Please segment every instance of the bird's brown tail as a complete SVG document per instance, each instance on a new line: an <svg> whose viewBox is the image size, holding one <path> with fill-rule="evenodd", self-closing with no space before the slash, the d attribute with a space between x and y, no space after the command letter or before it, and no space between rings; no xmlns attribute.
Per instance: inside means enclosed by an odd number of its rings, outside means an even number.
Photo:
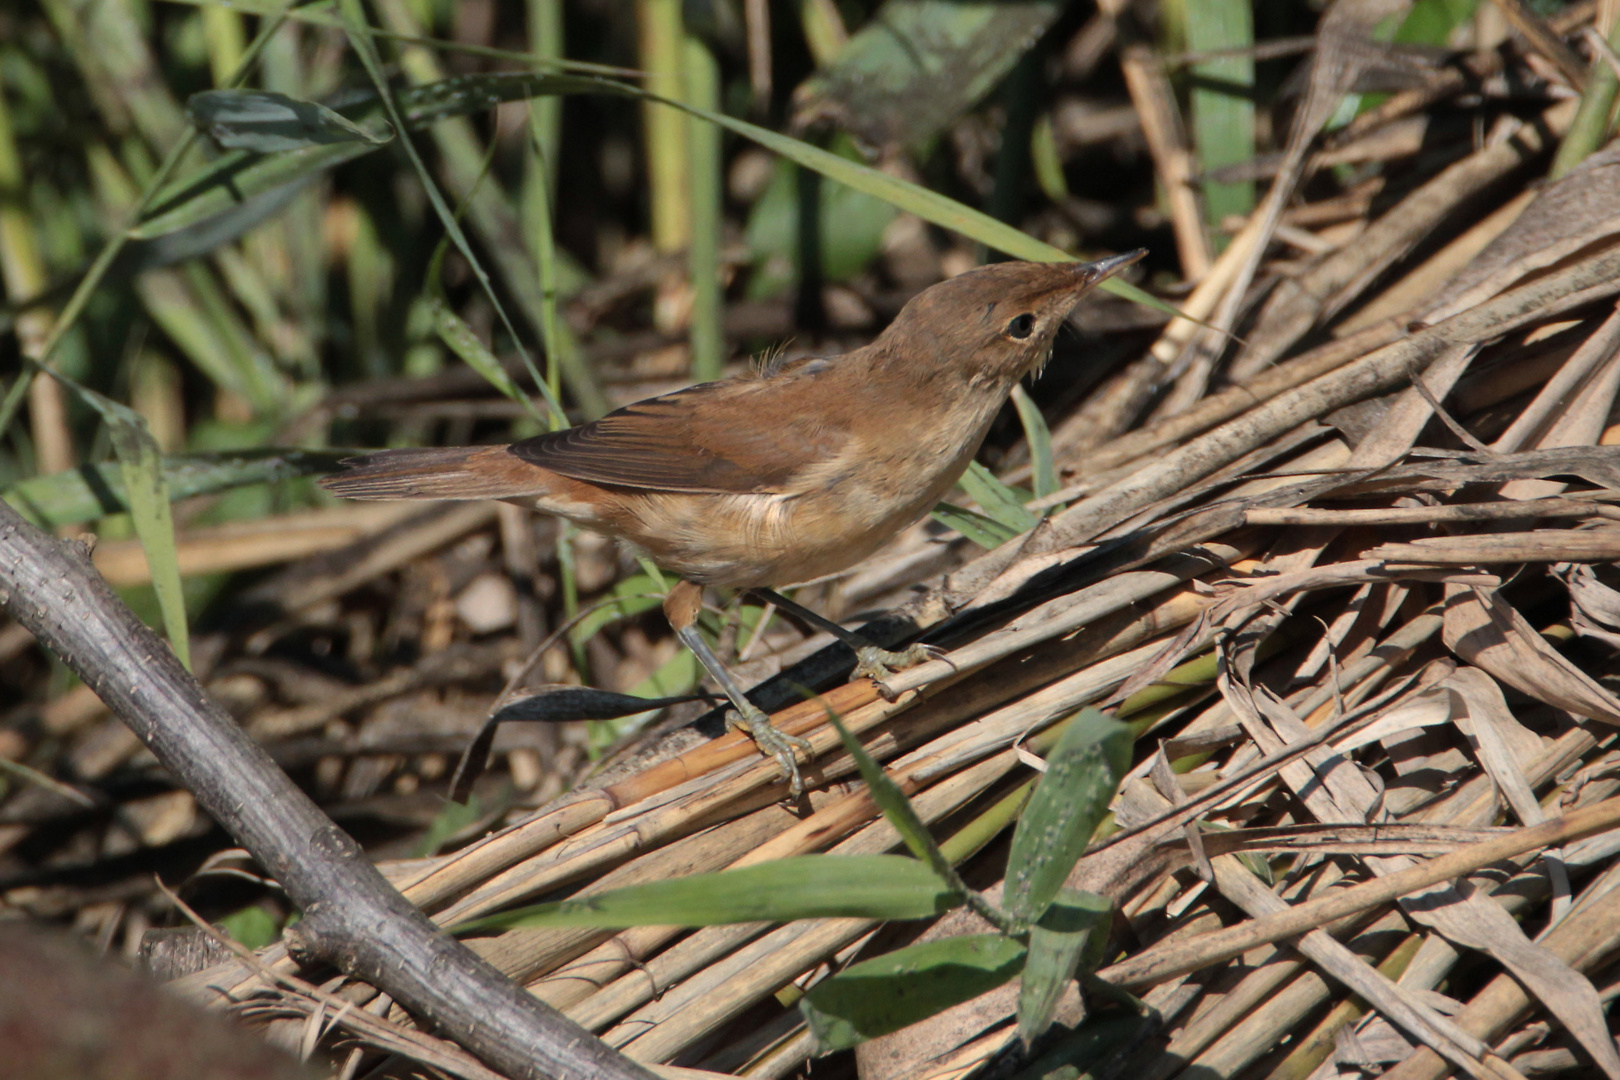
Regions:
<svg viewBox="0 0 1620 1080"><path fill-rule="evenodd" d="M502 499L532 493L534 476L515 477L515 473L540 473L509 454L505 446L421 448L387 450L343 460L344 471L321 479L318 484L339 497L364 500L423 499L454 500Z"/></svg>

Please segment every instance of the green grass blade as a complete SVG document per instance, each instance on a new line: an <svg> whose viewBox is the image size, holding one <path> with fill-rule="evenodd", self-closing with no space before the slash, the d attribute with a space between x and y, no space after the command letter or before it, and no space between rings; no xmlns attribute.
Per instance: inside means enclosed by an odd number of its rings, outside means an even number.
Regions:
<svg viewBox="0 0 1620 1080"><path fill-rule="evenodd" d="M425 301L432 316L436 333L444 344L459 358L472 367L504 396L522 405L543 422L547 419L533 404L511 376L466 323L450 309L443 296L435 291Z"/></svg>
<svg viewBox="0 0 1620 1080"><path fill-rule="evenodd" d="M1050 431L1041 411L1021 385L1015 385L1010 397L1018 413L1030 454L1034 494L1036 498L1044 498L1059 490L1051 443Z"/></svg>
<svg viewBox="0 0 1620 1080"><path fill-rule="evenodd" d="M641 99L668 105L726 129L800 165L1011 256L1036 261L1067 261L1073 256L947 196L783 134L717 112L701 109L608 78L522 72L470 76L447 80L401 93L397 126L409 130L443 116L460 115L488 108L501 102L554 93L588 93ZM183 183L192 196L177 203L180 187L163 191L165 214L142 223L138 236L158 235L231 207L241 197L268 189L259 173L274 157L258 162L233 160L222 174L220 165ZM1117 278L1103 282L1102 288L1124 298L1179 317L1176 308ZM294 153L310 154L340 150L354 157L370 148L323 147ZM282 169L274 181L282 184L306 175L307 171ZM367 37L363 26L352 30L357 40Z"/></svg>
<svg viewBox="0 0 1620 1080"><path fill-rule="evenodd" d="M1026 1048L1049 1027L1063 990L1080 968L1094 969L1107 935L1111 905L1106 898L1086 891L1064 889L1031 930L1027 957L1020 989L1018 1012L1019 1034Z"/></svg>
<svg viewBox="0 0 1620 1080"><path fill-rule="evenodd" d="M720 378L726 358L722 324L720 245L723 228L723 191L724 185L721 130L712 124L689 123L689 187L691 234L688 246L688 262L693 301L689 334L692 379L701 382ZM697 108L719 113L722 82L718 62L708 45L694 35L687 34L684 53L685 97Z"/></svg>
<svg viewBox="0 0 1620 1080"><path fill-rule="evenodd" d="M333 471L345 453L267 448L236 453L170 456L162 460L163 481L171 501L217 493L249 485L271 483ZM111 514L131 511L120 465L98 464L24 480L0 492L0 497L36 524L48 528L82 523Z"/></svg>
<svg viewBox="0 0 1620 1080"><path fill-rule="evenodd" d="M681 0L632 0L637 32L638 59L647 86L657 92L643 95L642 126L651 239L656 250L670 255L688 246L691 233L688 190L689 169L686 106L680 99L684 93L682 76L684 31ZM656 106L660 103L670 104L681 111Z"/></svg>
<svg viewBox="0 0 1620 1080"><path fill-rule="evenodd" d="M263 156L241 151L228 152L211 161L203 170L161 190L153 201L150 213L128 233L131 240L151 240L184 229L229 211L253 197L309 178L374 151L376 147L369 143L353 142L315 146Z"/></svg>
<svg viewBox="0 0 1620 1080"><path fill-rule="evenodd" d="M617 717L591 720L587 725L589 750L594 754L605 753L628 737L639 731L663 709L687 698L699 685L701 674L696 656L688 649L682 648L676 651L649 676L630 688L627 697L644 699L647 703L633 712L627 712Z"/></svg>
<svg viewBox="0 0 1620 1080"><path fill-rule="evenodd" d="M541 393L555 416L562 419L565 415L560 402L540 374L517 332L486 271L410 138L402 135L401 142L434 209L450 238L469 265L527 367L531 371ZM371 78L395 127L402 130L406 128L404 118L390 89L373 41L362 29L368 26L359 0L340 0L339 10L344 19L349 39Z"/></svg>
<svg viewBox="0 0 1620 1080"><path fill-rule="evenodd" d="M525 8L532 61L544 69L565 65L565 0L526 0ZM539 169L530 179L543 177L548 190L556 190L557 170L562 150L561 137L562 101L554 95L537 100L531 110L531 128L539 156Z"/></svg>
<svg viewBox="0 0 1620 1080"><path fill-rule="evenodd" d="M568 362L578 362L574 339L567 332L559 314L558 260L553 225L553 203L549 178L555 170L549 159L543 122L545 118L534 102L531 106L530 121L532 142L537 165L531 178L530 195L534 201L532 217L534 245L541 296L539 320L547 362L546 378L554 396L561 392L561 371Z"/></svg>
<svg viewBox="0 0 1620 1080"><path fill-rule="evenodd" d="M1130 764L1133 737L1129 728L1096 710L1086 709L1070 720L1046 761L1047 768L1017 823L1009 855L1004 904L1018 924L1029 925L1039 920L1053 901L1086 846Z"/></svg>
<svg viewBox="0 0 1620 1080"><path fill-rule="evenodd" d="M190 668L189 631L179 570L172 517L161 454L143 418L138 413L82 385L52 373L101 416L107 426L119 465L130 516L147 559L169 642L181 663Z"/></svg>
<svg viewBox="0 0 1620 1080"><path fill-rule="evenodd" d="M216 85L227 86L240 66L245 47L242 18L237 12L222 4L206 7L201 12L210 65Z"/></svg>
<svg viewBox="0 0 1620 1080"><path fill-rule="evenodd" d="M1093 1074L1081 1072L1082 1063L1110 1061L1136 1047L1159 1026L1156 1022L1138 1014L1133 1013L1122 1016L1092 1016L1060 1040L1039 1058L1014 1076L1012 1080L1053 1080L1085 1077Z"/></svg>
<svg viewBox="0 0 1620 1080"><path fill-rule="evenodd" d="M801 28L805 42L816 67L824 68L835 61L849 41L849 34L834 0L797 0Z"/></svg>
<svg viewBox="0 0 1620 1080"><path fill-rule="evenodd" d="M275 415L285 411L292 396L291 385L257 341L224 294L218 279L201 263L193 261L181 266L148 272L135 279L135 290L151 318L185 355L187 359L215 385L247 400L259 415Z"/></svg>
<svg viewBox="0 0 1620 1080"><path fill-rule="evenodd" d="M1588 156L1604 144L1613 128L1613 106L1620 88L1620 79L1605 58L1599 56L1593 63L1585 89L1570 128L1559 145L1549 172L1549 179L1555 180L1565 175ZM1620 48L1620 20L1616 20L1608 39L1610 46Z"/></svg>
<svg viewBox="0 0 1620 1080"><path fill-rule="evenodd" d="M485 813L481 800L475 794L465 803L446 802L431 821L412 851L414 858L428 858L438 854L443 847L455 836L475 824Z"/></svg>
<svg viewBox="0 0 1620 1080"><path fill-rule="evenodd" d="M664 588L649 575L639 574L619 581L613 586L614 598L598 605L577 622L569 632L570 640L582 644L612 622L636 616L659 606Z"/></svg>
<svg viewBox="0 0 1620 1080"><path fill-rule="evenodd" d="M1254 62L1246 55L1232 53L1198 64L1191 70L1191 126L1199 167L1204 173L1252 159L1255 153ZM1243 49L1254 45L1253 11L1250 0L1182 0L1174 6L1183 19L1186 48L1196 51ZM1251 181L1228 183L1207 180L1202 183L1206 219L1217 239L1225 238L1219 226L1230 216L1247 216L1255 206L1255 184Z"/></svg>
<svg viewBox="0 0 1620 1080"><path fill-rule="evenodd" d="M392 31L377 27L368 27L364 30L370 38L515 64L530 65L538 64L548 70L583 73L611 77L634 78L641 73L634 68L564 59L559 56L499 48ZM244 14L283 16L291 20L325 28L344 29L343 19L334 12L335 0L315 0L287 11L285 0L229 0L231 8ZM163 0L171 4L200 7L220 4L223 0Z"/></svg>
<svg viewBox="0 0 1620 1080"><path fill-rule="evenodd" d="M41 371L48 368L61 341L77 324L86 306L132 235L132 227L140 219L193 145L194 135L188 132L173 144L146 185L139 203L129 222L129 227L116 232L101 249L57 318L34 360ZM271 16L262 22L254 41L243 56L233 81L240 80L284 21L295 0L279 0L264 13ZM0 433L5 432L22 400L36 368L30 367L15 382L0 403ZM8 126L0 143L10 142ZM0 122L5 120L5 111L0 107Z"/></svg>
<svg viewBox="0 0 1620 1080"><path fill-rule="evenodd" d="M849 39L836 59L795 91L795 123L823 117L835 117L839 125L871 144L914 148L939 134L994 89L1064 10L1064 4L1050 0L1005 3L998 0L886 0Z"/></svg>
<svg viewBox="0 0 1620 1080"><path fill-rule="evenodd" d="M254 195L303 180L380 148L370 143L340 143L264 155L234 150L221 155L196 173L160 187L150 204L150 213L130 232L131 239L150 239L197 223L230 209ZM409 130L418 130L436 121L481 112L502 102L569 93L603 93L603 87L620 85L596 78L523 72L498 75L447 79L399 90L394 98ZM365 108L355 110L362 118L380 107L375 99Z"/></svg>
<svg viewBox="0 0 1620 1080"><path fill-rule="evenodd" d="M645 925L697 926L819 918L917 919L935 916L955 906L958 898L942 887L930 868L911 858L885 855L859 856L807 855L737 869L673 879L520 909L457 926L457 932L515 928L566 927L622 928Z"/></svg>
<svg viewBox="0 0 1620 1080"><path fill-rule="evenodd" d="M902 790L884 771L850 732L831 708L826 708L827 715L854 761L871 794L884 816L895 828L912 854L931 868L945 886L982 917L1000 930L1007 930L1009 919L982 895L968 888L947 856L917 813Z"/></svg>
<svg viewBox="0 0 1620 1080"><path fill-rule="evenodd" d="M831 708L826 708L828 719L835 728L846 750L852 757L875 802L884 816L896 830L914 857L930 867L943 885L958 895L966 895L966 887L901 789L868 753Z"/></svg>
<svg viewBox="0 0 1620 1080"><path fill-rule="evenodd" d="M1054 203L1061 203L1069 198L1070 194L1062 161L1057 148L1052 117L1048 111L1039 117L1032 133L1030 151L1035 179L1043 194Z"/></svg>
<svg viewBox="0 0 1620 1080"><path fill-rule="evenodd" d="M249 949L257 949L271 944L279 940L282 928L277 919L262 907L254 904L220 918L217 922L232 940Z"/></svg>
<svg viewBox="0 0 1620 1080"><path fill-rule="evenodd" d="M561 521L556 536L554 549L558 562L558 572L564 619L571 624L580 616L580 604L575 543L580 528L574 522ZM591 669L585 641L597 631L582 632L578 624L568 634L570 653L576 671L584 681L589 681ZM638 602L646 604L649 609L659 601L657 597L642 597L636 600L598 604L590 614L594 616L606 610L626 610ZM615 586L615 592L620 592L625 582ZM619 615L608 615L611 620Z"/></svg>
<svg viewBox="0 0 1620 1080"><path fill-rule="evenodd" d="M830 1053L903 1028L1002 985L1017 976L1024 963L1025 947L1015 940L996 934L968 935L914 945L856 964L813 987L800 1006L816 1041L817 1053Z"/></svg>
<svg viewBox="0 0 1620 1080"><path fill-rule="evenodd" d="M442 267L449 240L447 236L441 239L429 261L425 277L425 305L433 321L435 332L443 343L459 358L469 365L502 394L522 406L543 425L555 420L555 415L542 413L516 383L500 362L450 306L442 287ZM465 208L464 203L455 210L458 221Z"/></svg>
<svg viewBox="0 0 1620 1080"><path fill-rule="evenodd" d="M941 502L935 506L931 514L934 519L947 527L959 532L970 541L987 550L993 549L1020 534L1019 530L1012 529L989 517L948 502Z"/></svg>
<svg viewBox="0 0 1620 1080"><path fill-rule="evenodd" d="M511 299L509 309L513 314L539 311L542 305L541 288L519 210L519 199L505 189L499 177L491 177L477 164L484 155L483 147L499 145L500 138L486 138L467 116L454 116L428 129L446 190L467 202L468 234L476 238L492 273L498 275ZM565 355L562 376L584 418L592 419L610 410L612 405L587 364L571 364ZM401 48L395 59L406 82L418 85L446 84L444 65L430 48ZM414 32L419 29L414 5L405 0L377 0L378 13L395 31ZM587 283L589 276L559 248L558 267L564 296ZM535 371L525 349L519 348L526 368ZM453 96L464 99L469 95L453 92ZM525 67L533 69L534 61L525 61Z"/></svg>
<svg viewBox="0 0 1620 1080"><path fill-rule="evenodd" d="M164 485L160 452L142 417L127 408L115 417L99 405L97 409L107 422L124 479L132 521L146 558L169 641L182 665L190 669L189 628L182 586L170 502Z"/></svg>
<svg viewBox="0 0 1620 1080"><path fill-rule="evenodd" d="M270 91L216 90L193 94L187 103L187 114L195 126L209 135L221 147L258 153L273 153L312 146L360 142L379 147L395 138L392 129L375 133L322 105Z"/></svg>
<svg viewBox="0 0 1620 1080"><path fill-rule="evenodd" d="M984 513L1017 535L1034 527L1040 517L1023 504L1030 496L1003 483L981 464L975 461L970 464L958 483L962 490L977 502Z"/></svg>

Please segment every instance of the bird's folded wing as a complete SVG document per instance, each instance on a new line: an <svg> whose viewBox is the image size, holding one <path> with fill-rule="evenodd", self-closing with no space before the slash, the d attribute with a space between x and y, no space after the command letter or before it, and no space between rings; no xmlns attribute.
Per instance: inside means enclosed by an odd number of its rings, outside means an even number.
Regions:
<svg viewBox="0 0 1620 1080"><path fill-rule="evenodd" d="M792 478L806 467L831 459L848 440L842 424L825 410L795 409L792 399L769 381L730 380L699 385L632 404L596 421L514 444L509 450L519 458L571 478L606 485L666 491L721 493L780 493L792 490Z"/></svg>

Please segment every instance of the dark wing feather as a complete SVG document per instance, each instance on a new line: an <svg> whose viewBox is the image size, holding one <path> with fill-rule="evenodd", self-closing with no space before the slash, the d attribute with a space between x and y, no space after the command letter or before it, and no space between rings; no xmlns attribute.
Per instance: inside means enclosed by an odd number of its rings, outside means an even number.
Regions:
<svg viewBox="0 0 1620 1080"><path fill-rule="evenodd" d="M786 381L740 379L702 384L632 404L595 421L514 444L509 451L524 460L571 478L605 485L667 491L723 493L771 493L786 490L793 475L806 466L831 457L846 440L842 430L826 416L806 417L792 406Z"/></svg>

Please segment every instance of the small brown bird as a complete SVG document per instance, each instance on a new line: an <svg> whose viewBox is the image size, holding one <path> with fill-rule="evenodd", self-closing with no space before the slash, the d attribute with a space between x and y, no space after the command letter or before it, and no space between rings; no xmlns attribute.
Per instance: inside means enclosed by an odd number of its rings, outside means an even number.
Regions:
<svg viewBox="0 0 1620 1080"><path fill-rule="evenodd" d="M861 673L885 675L886 665L916 662L925 652L889 653L767 590L848 569L930 510L961 477L1016 382L1045 365L1058 329L1084 293L1143 257L1138 251L1091 263L1009 262L983 266L931 287L915 297L873 343L840 357L802 359L637 402L595 421L505 446L391 450L347 460L345 471L321 481L329 491L352 499L498 499L550 513L626 542L682 578L663 603L672 626L722 687L757 744L779 762L795 794L802 788L793 749L809 750L807 741L779 732L746 697L695 629L705 584L752 590L827 628L858 649Z"/></svg>

